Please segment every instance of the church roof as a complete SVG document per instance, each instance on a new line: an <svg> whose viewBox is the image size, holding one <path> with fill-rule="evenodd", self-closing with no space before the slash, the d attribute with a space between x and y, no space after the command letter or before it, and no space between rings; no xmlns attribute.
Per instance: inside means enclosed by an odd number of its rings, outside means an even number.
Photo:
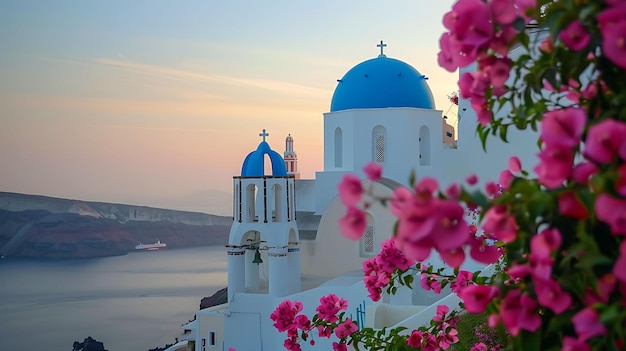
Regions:
<svg viewBox="0 0 626 351"><path fill-rule="evenodd" d="M434 109L435 106L431 90L426 82L427 78L410 65L402 61L387 57L382 54L374 59L367 60L355 66L346 73L343 78L339 80L331 101L331 112L352 109L401 107L410 107L428 109Z"/></svg>
<svg viewBox="0 0 626 351"><path fill-rule="evenodd" d="M272 171L272 176L287 176L285 164L283 159L280 154L270 148L269 144L265 141L262 141L258 146L256 150L247 155L242 166L241 176L246 177L261 177L265 175L264 170L265 156L267 155L270 159Z"/></svg>

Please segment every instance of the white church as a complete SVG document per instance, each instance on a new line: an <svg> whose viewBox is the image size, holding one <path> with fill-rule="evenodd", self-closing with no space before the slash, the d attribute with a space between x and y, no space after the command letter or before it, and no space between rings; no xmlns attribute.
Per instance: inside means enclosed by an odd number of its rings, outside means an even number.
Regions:
<svg viewBox="0 0 626 351"><path fill-rule="evenodd" d="M331 100L329 112L324 113L324 170L316 173L315 179L299 179L293 136L287 136L283 156L270 148L265 129L259 147L244 158L240 176L233 176L233 223L225 253L228 258L228 302L197 311L195 320L184 326L182 341L168 350L184 350L205 351L234 349L238 351L281 350L286 334L275 331L269 316L278 304L286 299L302 301L305 313L312 316L321 296L333 293L350 301L346 315L364 326L375 328L405 326L411 330L427 323L435 313L436 305L443 303L456 308L460 300L448 291L435 295L416 289L400 289L396 295L383 297L380 302L372 303L364 286L361 265L362 261L376 255L382 242L390 238L395 219L385 207L375 204L367 209L368 226L361 241L351 241L340 234L337 222L346 212L338 197L337 184L346 173L355 173L377 195L389 197L397 186L407 186L410 172L414 171L418 177L434 176L443 188L452 182L461 182L471 173L477 174L482 183L494 179L506 167L510 155L518 155L525 169L532 169L536 149L532 137L513 132L509 136L510 144L503 144L491 138L487 147L490 156L485 155L476 134L476 118L467 101L460 100L458 134L436 107L426 77L406 62L385 56L383 49L386 45L380 42L380 55L355 65L339 80ZM362 169L369 161L383 165L383 180L373 184L366 180ZM312 333L316 341L315 348L304 342L303 349L330 350L333 339L318 338ZM443 264L434 254L429 261L437 267ZM467 263L464 269L473 270L483 268L477 264ZM272 167L265 167L268 159Z"/></svg>

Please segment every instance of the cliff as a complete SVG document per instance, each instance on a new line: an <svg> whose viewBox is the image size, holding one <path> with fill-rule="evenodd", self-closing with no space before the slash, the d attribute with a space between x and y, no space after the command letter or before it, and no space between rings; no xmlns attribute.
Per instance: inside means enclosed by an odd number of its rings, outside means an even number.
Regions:
<svg viewBox="0 0 626 351"><path fill-rule="evenodd" d="M223 245L227 243L232 218L195 212L189 212L130 205L83 201L13 193L0 192L0 254L5 256L52 258L79 258L120 255L134 250L135 245L142 243L152 243L158 240L167 243L167 248L175 248L208 245Z"/></svg>

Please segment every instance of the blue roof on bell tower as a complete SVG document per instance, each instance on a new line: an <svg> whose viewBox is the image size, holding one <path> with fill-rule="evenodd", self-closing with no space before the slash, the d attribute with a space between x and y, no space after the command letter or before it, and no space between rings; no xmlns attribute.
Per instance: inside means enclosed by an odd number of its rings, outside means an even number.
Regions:
<svg viewBox="0 0 626 351"><path fill-rule="evenodd" d="M427 78L410 65L402 61L387 57L383 53L383 49L387 44L379 43L381 54L377 57L363 62L350 69L338 83L333 95L330 108L331 112L352 109L400 107L410 107L428 109L434 109L435 105L431 90L426 82Z"/></svg>
<svg viewBox="0 0 626 351"><path fill-rule="evenodd" d="M280 154L270 148L269 144L265 141L265 137L269 135L264 128L262 133L258 135L263 137L263 141L258 146L256 150L247 155L242 166L241 176L246 177L263 177L264 175L265 156L267 155L271 161L272 176L287 176L287 173L284 160L280 155Z"/></svg>

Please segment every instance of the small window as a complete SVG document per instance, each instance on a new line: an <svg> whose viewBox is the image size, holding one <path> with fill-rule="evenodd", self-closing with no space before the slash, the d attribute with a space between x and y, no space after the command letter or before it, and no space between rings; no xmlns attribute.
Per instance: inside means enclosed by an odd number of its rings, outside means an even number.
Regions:
<svg viewBox="0 0 626 351"><path fill-rule="evenodd" d="M213 331L209 331L208 333L208 337L209 341L208 346L213 347L217 346L216 345L216 333Z"/></svg>
<svg viewBox="0 0 626 351"><path fill-rule="evenodd" d="M372 144L373 148L372 153L372 161L379 163L385 163L386 153L386 129L382 126L379 125L373 129L372 134Z"/></svg>
<svg viewBox="0 0 626 351"><path fill-rule="evenodd" d="M342 143L343 145L342 131L338 126L335 130L334 137L334 161L335 167L342 167L343 165L343 150Z"/></svg>

